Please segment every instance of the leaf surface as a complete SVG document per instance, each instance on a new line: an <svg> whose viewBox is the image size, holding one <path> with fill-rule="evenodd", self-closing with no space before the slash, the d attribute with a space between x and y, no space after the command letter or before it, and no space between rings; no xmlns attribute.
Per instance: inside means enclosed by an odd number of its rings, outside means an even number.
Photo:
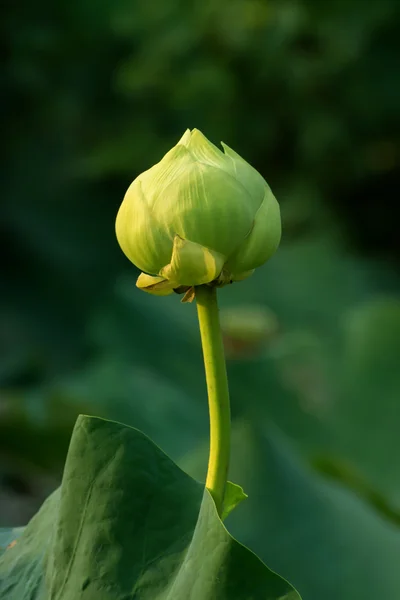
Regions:
<svg viewBox="0 0 400 600"><path fill-rule="evenodd" d="M300 598L288 583L265 566L254 554L231 537L218 517L214 503L208 491L178 468L167 456L142 433L125 425L97 418L80 416L73 433L61 487L50 496L13 547L6 550L0 561L0 598L6 600L276 600Z"/></svg>

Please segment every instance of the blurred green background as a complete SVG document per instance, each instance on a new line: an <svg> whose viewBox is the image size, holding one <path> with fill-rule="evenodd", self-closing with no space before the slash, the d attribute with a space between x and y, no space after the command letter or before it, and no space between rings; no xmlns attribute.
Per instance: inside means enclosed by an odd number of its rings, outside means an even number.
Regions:
<svg viewBox="0 0 400 600"><path fill-rule="evenodd" d="M201 129L213 142L225 141L262 172L281 203L284 231L282 246L274 258L249 280L220 290L233 409L233 452L231 479L244 486L250 497L227 521L228 529L297 587L305 600L371 600L400 597L400 299L398 210L400 171L400 13L398 0L268 0L162 1L20 0L3 8L2 37L7 59L2 71L4 152L0 218L2 266L0 308L0 526L24 524L59 482L72 428L79 412L101 415L141 428L190 474L203 480L207 463L208 419L202 359L194 305L180 303L180 297L156 298L135 290L136 271L119 250L114 235L114 218L129 183L174 145L187 127Z"/></svg>

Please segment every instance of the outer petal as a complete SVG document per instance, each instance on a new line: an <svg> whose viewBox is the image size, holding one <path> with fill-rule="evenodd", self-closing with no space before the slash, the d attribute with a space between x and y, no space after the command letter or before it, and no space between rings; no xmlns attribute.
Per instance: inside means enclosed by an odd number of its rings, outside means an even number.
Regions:
<svg viewBox="0 0 400 600"><path fill-rule="evenodd" d="M234 279L240 276L241 273L257 268L266 262L275 252L279 244L281 236L281 222L279 205L277 201L269 188L267 186L264 200L255 218L254 225L249 236L234 254L228 260L226 266L233 274Z"/></svg>
<svg viewBox="0 0 400 600"><path fill-rule="evenodd" d="M164 296L172 294L174 290L171 284L165 279L161 277L148 275L144 273L141 273L136 282L136 286L143 291L159 296Z"/></svg>
<svg viewBox="0 0 400 600"><path fill-rule="evenodd" d="M162 197L153 206L153 214L161 229L168 232L170 236L177 234L181 237L200 244L228 257L245 239L251 228L255 213L251 207L251 201L247 192L234 178L223 171L211 166L196 162L182 172L179 178L174 181L164 189Z"/></svg>
<svg viewBox="0 0 400 600"><path fill-rule="evenodd" d="M216 279L222 270L225 260L224 256L198 244L184 239L177 235L175 237L171 263L163 268L160 272L160 276L167 279L172 284L174 288L181 286L194 286L208 283Z"/></svg>
<svg viewBox="0 0 400 600"><path fill-rule="evenodd" d="M116 235L121 248L130 261L136 265L139 269L149 273L156 274L165 264L169 262L172 254L173 239L168 237L167 231L158 227L143 197L140 181L136 179L130 186L120 207L116 220Z"/></svg>
<svg viewBox="0 0 400 600"><path fill-rule="evenodd" d="M138 179L141 183L143 194L150 209L158 199L163 196L165 188L170 185L173 181L181 176L195 161L191 154L184 145L178 144L167 153L160 162L140 175Z"/></svg>
<svg viewBox="0 0 400 600"><path fill-rule="evenodd" d="M254 211L258 210L264 198L265 186L267 185L264 179L259 172L255 169L238 154L221 141L221 143L228 161L230 171L250 194L252 201L252 206Z"/></svg>

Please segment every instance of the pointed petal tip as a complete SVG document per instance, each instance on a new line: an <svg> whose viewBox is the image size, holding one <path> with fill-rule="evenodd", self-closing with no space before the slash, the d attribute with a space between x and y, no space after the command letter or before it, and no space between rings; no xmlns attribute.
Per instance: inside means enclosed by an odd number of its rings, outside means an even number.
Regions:
<svg viewBox="0 0 400 600"><path fill-rule="evenodd" d="M193 144L193 140L199 139L208 141L205 135L197 128L192 128L194 129L187 128L182 136L179 141L177 145L182 145L188 147L192 142Z"/></svg>
<svg viewBox="0 0 400 600"><path fill-rule="evenodd" d="M224 155L221 149L212 143L199 129L195 128L192 131L186 146L188 150L196 161L207 164L211 166L223 168L224 162Z"/></svg>
<svg viewBox="0 0 400 600"><path fill-rule="evenodd" d="M225 155L230 156L234 158L237 157L241 158L240 156L225 143L222 141L220 142L223 149Z"/></svg>
<svg viewBox="0 0 400 600"><path fill-rule="evenodd" d="M180 145L185 146L189 143L192 131L191 133L191 131L188 127L178 142L177 145L178 146Z"/></svg>
<svg viewBox="0 0 400 600"><path fill-rule="evenodd" d="M199 129L195 128L191 131L191 139L195 140L200 138L201 139L207 139L204 135Z"/></svg>

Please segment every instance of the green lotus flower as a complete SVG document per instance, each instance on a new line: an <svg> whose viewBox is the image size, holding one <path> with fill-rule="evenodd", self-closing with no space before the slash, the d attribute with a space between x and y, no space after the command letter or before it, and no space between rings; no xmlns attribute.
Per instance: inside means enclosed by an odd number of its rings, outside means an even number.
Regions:
<svg viewBox="0 0 400 600"><path fill-rule="evenodd" d="M199 130L187 130L176 146L171 149L160 162L137 177L128 189L116 218L116 235L123 252L143 272L137 283L138 287L153 294L166 295L175 290L186 291L195 286L212 283L222 285L246 278L273 255L279 245L281 234L281 225L279 205L263 177L234 151L222 143L224 153L207 140Z"/></svg>

